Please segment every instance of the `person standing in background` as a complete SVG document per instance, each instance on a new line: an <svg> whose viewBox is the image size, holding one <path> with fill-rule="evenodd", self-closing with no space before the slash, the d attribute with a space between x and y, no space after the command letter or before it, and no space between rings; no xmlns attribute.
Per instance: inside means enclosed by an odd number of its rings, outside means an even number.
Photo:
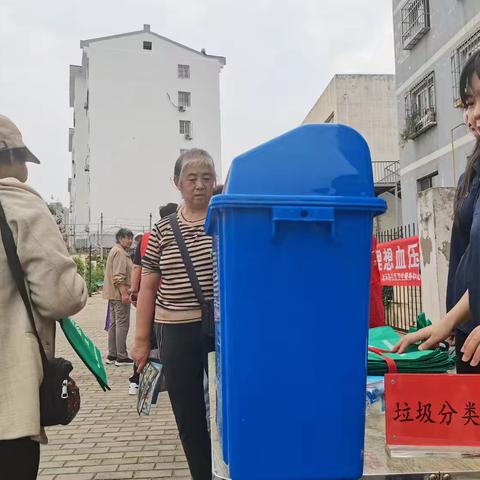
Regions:
<svg viewBox="0 0 480 480"><path fill-rule="evenodd" d="M121 228L116 235L116 243L109 253L106 265L103 292L103 297L109 301L110 311L110 323L108 333L108 353L106 363L109 364L113 363L117 366L131 365L134 361L129 358L127 351L126 343L130 322L130 295L129 290L131 286L131 279L133 263L130 257L130 250L133 240L133 233L127 229Z"/></svg>

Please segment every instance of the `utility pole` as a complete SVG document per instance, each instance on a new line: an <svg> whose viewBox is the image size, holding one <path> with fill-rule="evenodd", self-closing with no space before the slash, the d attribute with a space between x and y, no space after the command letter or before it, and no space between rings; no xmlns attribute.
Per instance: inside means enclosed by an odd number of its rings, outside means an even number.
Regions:
<svg viewBox="0 0 480 480"><path fill-rule="evenodd" d="M92 293L92 247L90 243L89 248L89 260L88 279L88 296L91 297Z"/></svg>
<svg viewBox="0 0 480 480"><path fill-rule="evenodd" d="M153 216L151 212L149 215L149 231L153 230L152 229L152 218Z"/></svg>
<svg viewBox="0 0 480 480"><path fill-rule="evenodd" d="M103 246L103 212L101 213L100 226L100 257L103 262L104 257Z"/></svg>

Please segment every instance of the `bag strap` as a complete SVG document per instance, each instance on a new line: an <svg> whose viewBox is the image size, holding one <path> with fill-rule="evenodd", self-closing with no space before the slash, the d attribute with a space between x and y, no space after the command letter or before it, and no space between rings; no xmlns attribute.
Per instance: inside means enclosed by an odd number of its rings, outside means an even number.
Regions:
<svg viewBox="0 0 480 480"><path fill-rule="evenodd" d="M383 354L387 353L391 353L391 351L370 346L368 346L368 351L369 351L378 355L383 358L387 365L388 371L388 373L397 373L398 371L397 365L393 359Z"/></svg>
<svg viewBox="0 0 480 480"><path fill-rule="evenodd" d="M178 246L190 280L193 289L199 303L203 306L205 302L204 296L194 267L190 256L183 236L177 219L177 214L176 212L168 216L172 229L174 235Z"/></svg>
<svg viewBox="0 0 480 480"><path fill-rule="evenodd" d="M44 348L39 336L35 323L31 304L25 284L25 278L18 255L12 232L7 222L4 210L0 201L0 231L4 248L6 253L8 264L15 281L18 290L25 306L30 322L33 331L38 341L42 362L44 372L48 363L48 362Z"/></svg>

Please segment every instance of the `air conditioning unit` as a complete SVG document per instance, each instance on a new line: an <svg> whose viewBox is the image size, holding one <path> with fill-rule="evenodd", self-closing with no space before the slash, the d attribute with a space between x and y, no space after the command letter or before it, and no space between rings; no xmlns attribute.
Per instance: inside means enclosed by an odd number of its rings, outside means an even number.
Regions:
<svg viewBox="0 0 480 480"><path fill-rule="evenodd" d="M186 107L182 106L179 106L178 109L179 112L184 112L186 111Z"/></svg>
<svg viewBox="0 0 480 480"><path fill-rule="evenodd" d="M192 140L193 136L192 138L191 134L186 133L185 135L185 139L188 140Z"/></svg>

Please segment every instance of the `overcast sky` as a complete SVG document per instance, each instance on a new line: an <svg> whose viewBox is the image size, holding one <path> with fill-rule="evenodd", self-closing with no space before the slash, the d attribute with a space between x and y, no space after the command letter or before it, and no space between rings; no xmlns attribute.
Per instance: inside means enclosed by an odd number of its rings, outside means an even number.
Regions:
<svg viewBox="0 0 480 480"><path fill-rule="evenodd" d="M68 204L67 179L70 175L71 158L68 149L68 128L72 126L72 111L69 107L69 64L81 64L80 40L143 29L144 22L151 24L152 31L196 49L206 48L207 53L226 56L227 64L221 74L222 162L227 166L233 157L254 146L298 125L304 118L335 73L394 73L394 62L391 0L75 0L0 0L0 113L10 116L19 126L29 147L42 161L42 166L31 166L30 182L48 201L52 197Z"/></svg>

